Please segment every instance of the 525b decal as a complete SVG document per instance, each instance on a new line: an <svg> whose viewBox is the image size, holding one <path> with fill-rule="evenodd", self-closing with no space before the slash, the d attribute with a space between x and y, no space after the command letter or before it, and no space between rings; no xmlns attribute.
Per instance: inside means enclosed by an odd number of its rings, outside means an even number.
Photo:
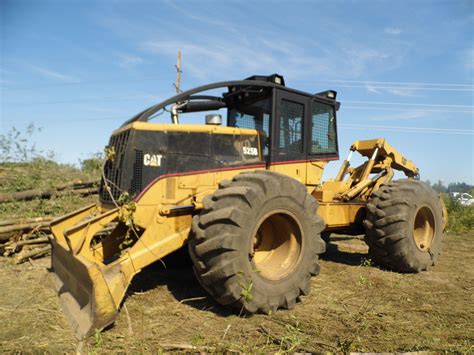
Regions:
<svg viewBox="0 0 474 355"><path fill-rule="evenodd" d="M244 155L258 156L258 149L254 147L243 147L243 151Z"/></svg>

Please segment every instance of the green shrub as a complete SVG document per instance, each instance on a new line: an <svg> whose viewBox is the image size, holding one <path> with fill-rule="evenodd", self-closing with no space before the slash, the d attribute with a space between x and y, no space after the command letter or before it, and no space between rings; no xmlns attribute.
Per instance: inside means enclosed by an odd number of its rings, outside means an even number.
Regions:
<svg viewBox="0 0 474 355"><path fill-rule="evenodd" d="M442 196L448 211L448 222L447 231L456 234L470 232L474 231L474 206L463 206L457 201L451 198L446 194L442 194Z"/></svg>
<svg viewBox="0 0 474 355"><path fill-rule="evenodd" d="M41 128L36 126L32 123L30 123L23 132L14 127L4 134L0 134L0 162L29 162L37 158L42 158L54 160L54 152L45 152L37 149L36 144L33 140L33 136L37 133L41 132Z"/></svg>
<svg viewBox="0 0 474 355"><path fill-rule="evenodd" d="M90 158L86 159L80 161L81 170L86 173L95 176L99 177L101 173L103 163L104 159L104 153L100 152L93 154Z"/></svg>

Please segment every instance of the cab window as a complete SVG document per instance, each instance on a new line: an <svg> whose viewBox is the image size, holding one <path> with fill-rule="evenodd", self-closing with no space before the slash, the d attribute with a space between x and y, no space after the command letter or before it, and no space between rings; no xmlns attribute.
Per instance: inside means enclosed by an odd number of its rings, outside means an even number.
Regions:
<svg viewBox="0 0 474 355"><path fill-rule="evenodd" d="M303 153L304 149L303 142L303 131L304 105L300 103L284 99L281 100L280 116L279 139L279 154L285 154Z"/></svg>
<svg viewBox="0 0 474 355"><path fill-rule="evenodd" d="M337 152L336 130L335 113L334 109L332 106L314 101L312 102L311 121L311 131L310 154L333 154Z"/></svg>
<svg viewBox="0 0 474 355"><path fill-rule="evenodd" d="M264 157L267 157L269 153L268 145L269 141L271 114L271 102L272 94L271 90L265 90L262 92L258 91L254 92L245 92L241 95L235 95L231 98L227 98L228 110L228 126L240 128L256 129L262 132L265 138L263 144L263 153Z"/></svg>

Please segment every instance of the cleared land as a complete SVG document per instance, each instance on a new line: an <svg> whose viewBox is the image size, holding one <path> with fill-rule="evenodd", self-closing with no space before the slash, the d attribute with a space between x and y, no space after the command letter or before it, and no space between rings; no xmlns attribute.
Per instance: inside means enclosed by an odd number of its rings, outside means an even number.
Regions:
<svg viewBox="0 0 474 355"><path fill-rule="evenodd" d="M214 351L231 350L248 352L303 351L411 351L420 350L472 352L474 348L474 270L472 265L474 245L474 233L459 235L447 235L444 244L444 250L437 265L431 271L418 274L399 274L376 268L367 258L367 248L361 239L342 236L335 236L321 262L322 270L321 275L312 279L312 295L303 298L293 311L277 311L274 315L258 315L242 317L228 311L208 298L194 277L190 266L178 268L169 260L165 271L161 265L155 265L142 272L133 283L115 326L81 343L75 339L61 310L57 298L49 284L46 269L49 265L49 257L20 265L12 265L8 259L0 258L0 350L5 351L28 351L71 352L77 350L102 352L110 350L131 352L157 350L188 350L192 347L199 351Z"/></svg>
<svg viewBox="0 0 474 355"><path fill-rule="evenodd" d="M139 274L131 287L115 326L81 343L76 340L61 310L57 297L50 286L46 269L50 264L49 257L14 266L11 258L0 258L0 352L71 352L81 349L85 352L125 351L130 352L165 350L192 350L212 352L231 350L246 352L345 351L413 351L418 350L474 352L474 268L472 264L474 245L473 211L450 205L450 228L460 234L448 234L444 243L444 250L437 265L431 271L418 274L399 274L376 268L367 258L367 248L361 239L342 236L334 237L321 263L321 275L312 279L312 295L303 298L294 310L277 312L272 315L255 315L251 317L240 317L217 304L207 296L194 277L189 263L183 267L176 267L176 260L187 261L185 252L166 261L167 271L158 263ZM88 181L99 177L97 170L87 172L48 161L41 161L30 164L0 164L0 194L42 188L56 188L72 181ZM0 219L57 216L94 202L96 198L66 194L47 199L6 202L0 204Z"/></svg>

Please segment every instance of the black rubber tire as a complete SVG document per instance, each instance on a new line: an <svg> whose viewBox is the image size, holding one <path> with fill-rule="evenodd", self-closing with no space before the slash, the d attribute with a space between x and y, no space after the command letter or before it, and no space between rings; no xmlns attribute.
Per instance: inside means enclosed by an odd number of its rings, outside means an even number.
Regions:
<svg viewBox="0 0 474 355"><path fill-rule="evenodd" d="M444 225L442 208L437 193L425 183L415 180L397 180L381 186L379 190L375 192L367 205L367 215L364 224L366 231L365 240L369 247L369 255L375 262L392 270L400 272L418 272L429 269L435 262L441 250ZM428 234L432 236L430 243L420 243L421 249L417 244L415 237L415 221L420 212L431 216L429 225L433 227L434 231Z"/></svg>
<svg viewBox="0 0 474 355"><path fill-rule="evenodd" d="M329 243L330 242L331 232L321 232L321 238L327 243Z"/></svg>
<svg viewBox="0 0 474 355"><path fill-rule="evenodd" d="M324 226L324 222L317 214L318 203L307 191L305 186L290 177L269 171L238 174L232 181L223 181L216 192L203 200L204 208L201 213L193 218L192 233L188 244L196 276L205 290L219 303L248 313L263 312L269 314L281 307L288 309L293 308L300 295L310 293L310 277L318 274L320 269L318 261L319 254L325 252L325 244L320 237L320 233ZM293 215L301 228L301 244L298 260L290 273L279 280L269 280L260 274L251 258L250 250L259 221L273 211L287 211ZM251 293L251 297L244 296L244 289Z"/></svg>

